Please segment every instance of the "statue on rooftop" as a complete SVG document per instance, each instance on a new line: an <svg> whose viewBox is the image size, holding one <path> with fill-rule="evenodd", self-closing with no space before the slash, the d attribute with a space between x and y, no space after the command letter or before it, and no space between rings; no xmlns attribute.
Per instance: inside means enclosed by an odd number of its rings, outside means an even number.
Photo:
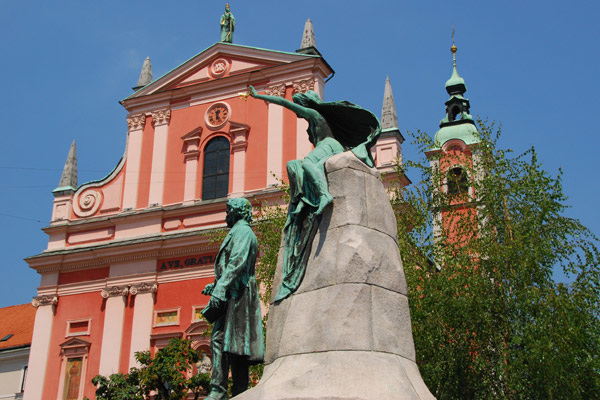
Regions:
<svg viewBox="0 0 600 400"><path fill-rule="evenodd" d="M214 322L211 340L212 363L211 390L207 399L214 400L226 400L227 396L229 369L230 365L233 380L232 395L240 394L248 388L249 378L249 366L263 362L265 349L260 304L258 294L258 287L255 276L255 265L258 248L257 239L249 224L252 219L252 210L250 202L244 198L233 198L227 201L226 223L230 230L223 242L215 259L215 282L207 285L201 293L211 296L208 305L202 312L209 322Z"/></svg>
<svg viewBox="0 0 600 400"><path fill-rule="evenodd" d="M235 29L235 19L233 15L230 11L230 6L228 2L225 7L225 13L221 16L220 23L220 29L221 35L220 40L221 42L232 43L233 33Z"/></svg>
<svg viewBox="0 0 600 400"><path fill-rule="evenodd" d="M317 228L320 216L333 199L328 190L324 166L326 160L333 155L350 150L369 167L373 167L374 163L370 149L376 142L381 130L379 121L373 113L347 101L323 102L317 93L311 90L293 95L293 102L277 96L259 95L251 85L248 94L257 99L280 105L292 111L299 117L307 120L309 140L316 147L302 160L291 160L287 165L290 188L290 201L287 220L284 229L284 252L283 279L275 298L275 302L282 300L296 291L303 279L312 241Z"/></svg>

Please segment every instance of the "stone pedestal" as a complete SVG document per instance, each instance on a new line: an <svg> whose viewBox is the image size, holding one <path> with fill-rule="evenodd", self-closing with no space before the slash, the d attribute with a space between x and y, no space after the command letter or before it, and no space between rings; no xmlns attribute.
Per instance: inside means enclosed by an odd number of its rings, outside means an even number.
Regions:
<svg viewBox="0 0 600 400"><path fill-rule="evenodd" d="M271 304L267 333L265 371L259 385L234 398L239 400L346 399L434 399L422 380L416 364L407 296L407 287L397 243L396 220L387 195L381 182L377 170L369 168L349 151L332 157L325 164L330 193L334 196L333 206L326 209L313 242L305 276L296 293L276 304ZM280 285L282 270L282 250L274 284L274 293Z"/></svg>

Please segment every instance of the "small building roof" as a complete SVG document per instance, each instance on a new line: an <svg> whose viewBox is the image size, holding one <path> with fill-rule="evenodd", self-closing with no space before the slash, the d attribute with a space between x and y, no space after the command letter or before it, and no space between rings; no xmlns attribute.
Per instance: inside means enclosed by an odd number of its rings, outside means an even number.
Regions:
<svg viewBox="0 0 600 400"><path fill-rule="evenodd" d="M22 347L31 345L34 323L36 309L30 303L0 308L0 340L7 337L9 338L4 341L0 341L0 351L8 349Z"/></svg>

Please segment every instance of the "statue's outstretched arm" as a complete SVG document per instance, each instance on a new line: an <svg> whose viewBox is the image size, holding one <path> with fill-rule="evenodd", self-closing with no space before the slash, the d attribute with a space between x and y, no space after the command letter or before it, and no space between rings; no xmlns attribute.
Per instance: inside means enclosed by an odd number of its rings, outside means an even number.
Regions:
<svg viewBox="0 0 600 400"><path fill-rule="evenodd" d="M295 113L298 117L306 119L311 119L315 114L319 114L316 111L309 108L304 107L278 96L262 95L257 93L253 86L249 86L249 95L258 99L264 100L268 102L282 106L290 110Z"/></svg>

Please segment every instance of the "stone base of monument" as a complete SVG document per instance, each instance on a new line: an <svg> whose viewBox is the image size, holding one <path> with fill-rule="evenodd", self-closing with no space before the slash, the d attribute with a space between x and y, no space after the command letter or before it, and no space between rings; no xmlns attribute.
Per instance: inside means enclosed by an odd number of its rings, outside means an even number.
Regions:
<svg viewBox="0 0 600 400"><path fill-rule="evenodd" d="M268 324L264 375L257 386L234 398L241 400L346 399L434 399L422 379L416 364L405 278L397 243L396 219L377 170L368 167L348 151L331 157L325 164L330 194L334 197L333 206L326 208L314 239L304 279L296 292L277 304L271 304ZM274 284L274 293L279 287L282 271L282 250Z"/></svg>

